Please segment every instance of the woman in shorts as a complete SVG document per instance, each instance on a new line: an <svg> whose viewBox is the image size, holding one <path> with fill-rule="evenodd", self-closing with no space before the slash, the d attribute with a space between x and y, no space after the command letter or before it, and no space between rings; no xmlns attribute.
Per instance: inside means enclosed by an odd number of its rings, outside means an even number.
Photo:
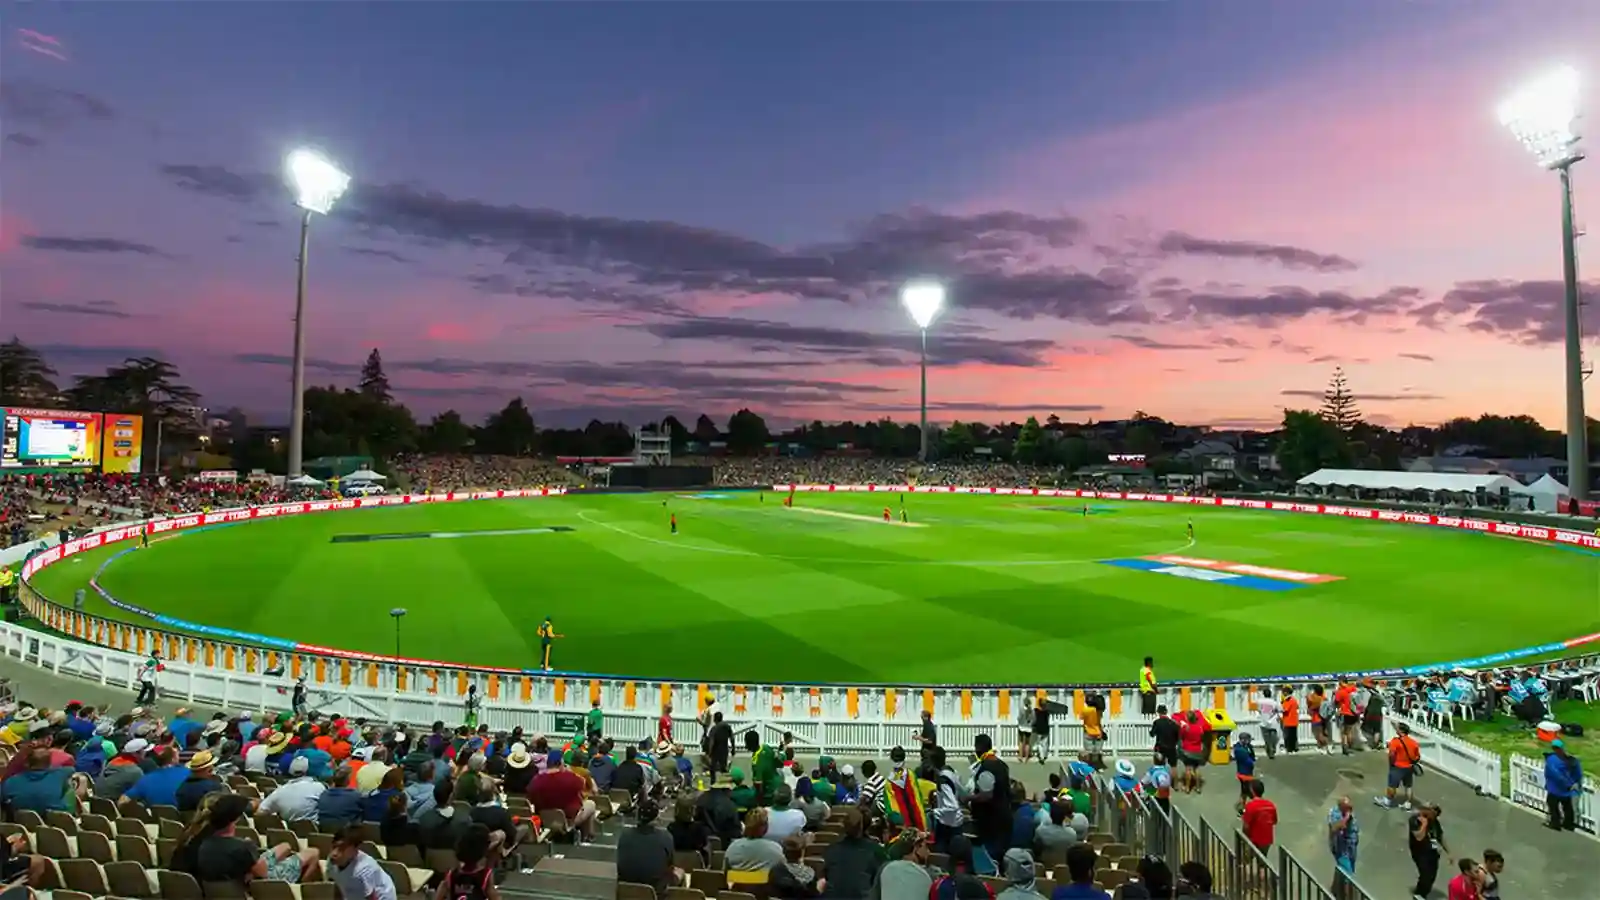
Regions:
<svg viewBox="0 0 1600 900"><path fill-rule="evenodd" d="M1205 764L1205 736L1210 726L1200 715L1198 711L1191 709L1180 723L1180 759L1184 768L1181 781L1185 792L1198 793L1203 787L1203 779L1199 771Z"/></svg>
<svg viewBox="0 0 1600 900"><path fill-rule="evenodd" d="M1025 761L1031 759L1031 747L1034 716L1031 698L1024 698L1017 717L1018 729L1018 761Z"/></svg>

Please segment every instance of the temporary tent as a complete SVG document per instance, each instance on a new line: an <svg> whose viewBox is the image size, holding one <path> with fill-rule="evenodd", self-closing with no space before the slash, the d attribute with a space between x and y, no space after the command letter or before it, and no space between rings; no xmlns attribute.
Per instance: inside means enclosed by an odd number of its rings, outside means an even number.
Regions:
<svg viewBox="0 0 1600 900"><path fill-rule="evenodd" d="M1374 491L1436 492L1473 493L1480 489L1496 493L1503 487L1513 494L1526 494L1529 490L1514 479L1501 475L1491 475L1373 470L1321 469L1298 480L1297 485L1305 487L1350 487Z"/></svg>
<svg viewBox="0 0 1600 900"><path fill-rule="evenodd" d="M322 486L324 483L306 474L301 474L285 482L292 486L311 487Z"/></svg>
<svg viewBox="0 0 1600 900"><path fill-rule="evenodd" d="M1545 475L1526 488L1526 492L1529 496L1534 510L1541 512L1558 512L1561 501L1569 495L1568 488L1548 474Z"/></svg>
<svg viewBox="0 0 1600 900"><path fill-rule="evenodd" d="M373 470L366 468L362 468L343 477L346 482L379 482L387 480L385 476Z"/></svg>

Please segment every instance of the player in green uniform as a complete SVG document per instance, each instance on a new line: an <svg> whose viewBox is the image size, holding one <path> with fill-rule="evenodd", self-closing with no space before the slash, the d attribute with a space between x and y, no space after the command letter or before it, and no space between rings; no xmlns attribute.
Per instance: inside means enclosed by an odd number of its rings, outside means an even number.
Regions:
<svg viewBox="0 0 1600 900"><path fill-rule="evenodd" d="M538 636L541 641L541 665L543 670L547 672L552 671L551 664L551 652L553 640L564 636L554 631L552 620L550 616L546 616L538 629Z"/></svg>

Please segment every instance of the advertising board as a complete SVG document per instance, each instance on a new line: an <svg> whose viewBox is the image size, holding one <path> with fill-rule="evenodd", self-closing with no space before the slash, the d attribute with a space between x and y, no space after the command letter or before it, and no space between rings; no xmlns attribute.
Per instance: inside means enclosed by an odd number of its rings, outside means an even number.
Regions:
<svg viewBox="0 0 1600 900"><path fill-rule="evenodd" d="M143 416L134 414L106 413L103 417L102 471L106 473L127 474L139 474L142 469Z"/></svg>

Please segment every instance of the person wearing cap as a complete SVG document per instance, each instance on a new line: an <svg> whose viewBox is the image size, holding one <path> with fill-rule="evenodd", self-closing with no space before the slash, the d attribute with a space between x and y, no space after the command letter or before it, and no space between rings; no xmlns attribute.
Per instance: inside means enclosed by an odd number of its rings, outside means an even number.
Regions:
<svg viewBox="0 0 1600 900"><path fill-rule="evenodd" d="M570 826L587 840L592 840L596 824L596 803L585 796L586 780L567 769L559 751L553 751L548 755L546 771L531 780L526 794L535 812L558 809L564 813Z"/></svg>
<svg viewBox="0 0 1600 900"><path fill-rule="evenodd" d="M1043 895L1038 891L1035 862L1031 853L1025 849L1014 848L1007 851L1000 867L1008 885L996 895L996 900L1043 900Z"/></svg>
<svg viewBox="0 0 1600 900"><path fill-rule="evenodd" d="M730 796L741 816L750 809L759 805L755 789L746 784L745 773L741 767L735 766L727 773L732 785Z"/></svg>
<svg viewBox="0 0 1600 900"><path fill-rule="evenodd" d="M141 738L133 738L125 743L119 753L109 760L94 784L94 792L96 796L116 801L145 774L141 764L146 752L150 748L149 742Z"/></svg>
<svg viewBox="0 0 1600 900"><path fill-rule="evenodd" d="M66 800L71 769L50 765L50 751L44 747L36 746L26 752L24 770L0 782L0 796L11 810L31 810L42 816L49 811L68 811Z"/></svg>
<svg viewBox="0 0 1600 900"><path fill-rule="evenodd" d="M878 888L882 900L918 900L931 897L937 874L929 865L932 851L930 836L915 829L905 829L884 848L888 860L878 875Z"/></svg>
<svg viewBox="0 0 1600 900"><path fill-rule="evenodd" d="M707 824L713 835L719 838L725 847L739 836L742 826L740 812L731 796L733 781L723 773L713 778L708 788L695 798L696 817Z"/></svg>
<svg viewBox="0 0 1600 900"><path fill-rule="evenodd" d="M190 733L198 731L204 728L204 724L190 717L190 710L186 707L181 707L175 711L173 718L166 724L166 730L173 736L180 747L187 745L187 740Z"/></svg>
<svg viewBox="0 0 1600 900"><path fill-rule="evenodd" d="M223 782L215 776L215 756L210 750L201 750L186 764L189 771L188 777L176 788L176 806L180 812L192 812L199 808L202 798L208 794L225 790Z"/></svg>
<svg viewBox="0 0 1600 900"><path fill-rule="evenodd" d="M1550 742L1550 752L1545 755L1544 777L1549 815L1547 827L1553 830L1574 831L1576 827L1574 801L1584 790L1583 772L1579 759L1569 754L1564 740L1558 738Z"/></svg>
<svg viewBox="0 0 1600 900"><path fill-rule="evenodd" d="M318 818L318 802L327 789L326 785L309 775L309 763L304 757L292 760L289 771L290 780L280 785L265 797L259 805L259 811L278 814L285 822L302 821L316 822Z"/></svg>
<svg viewBox="0 0 1600 900"><path fill-rule="evenodd" d="M139 802L147 806L158 805L177 806L177 788L189 777L189 770L178 762L178 753L175 747L167 744L155 749L150 755L157 764L157 768L145 774L130 788L123 795L120 802L125 803Z"/></svg>

